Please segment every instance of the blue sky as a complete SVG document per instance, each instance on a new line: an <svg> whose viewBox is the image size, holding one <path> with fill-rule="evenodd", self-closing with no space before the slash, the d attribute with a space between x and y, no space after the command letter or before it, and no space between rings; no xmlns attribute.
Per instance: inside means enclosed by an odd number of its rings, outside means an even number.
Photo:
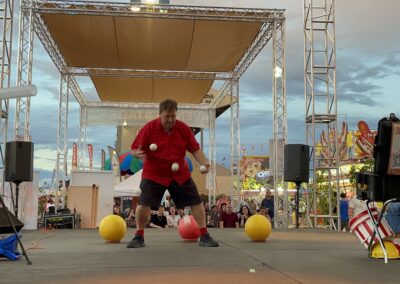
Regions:
<svg viewBox="0 0 400 284"><path fill-rule="evenodd" d="M398 89L400 78L400 21L398 17L400 2L395 0L372 1L368 0L336 0L336 35L338 112L341 118L347 120L350 129L355 129L358 120L365 120L372 128L376 128L378 120L391 112L400 113L400 99L398 99ZM279 8L286 9L287 26L286 31L287 103L288 135L288 143L304 143L305 123L303 69L303 0L262 0L233 1L221 0L207 1L171 0L171 4L261 8ZM34 48L33 82L38 88L38 95L31 100L31 132L32 140L35 144L34 167L41 172L41 177L50 176L55 165L59 78L59 73L37 39ZM240 122L241 144L246 145L249 154L254 144L254 154L266 156L268 148L268 140L272 138L272 105L271 82L272 56L271 46L268 44L241 78L240 85ZM116 132L114 127L89 127L87 134L88 142L94 145L95 165L99 166L100 150L115 144ZM230 120L229 111L216 120L217 162L229 157L229 128ZM69 149L78 139L79 117L79 105L72 97L69 106ZM16 61L17 35L18 27L15 28L13 61ZM92 93L93 89L85 82L80 88ZM69 152L68 163L72 158Z"/></svg>

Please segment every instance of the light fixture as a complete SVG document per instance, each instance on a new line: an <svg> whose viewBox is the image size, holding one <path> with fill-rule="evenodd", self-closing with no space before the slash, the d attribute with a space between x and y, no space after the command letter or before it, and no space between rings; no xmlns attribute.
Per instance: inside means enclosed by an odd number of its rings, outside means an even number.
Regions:
<svg viewBox="0 0 400 284"><path fill-rule="evenodd" d="M140 10L140 7L136 6L133 6L129 9L133 12L140 12L141 8Z"/></svg>
<svg viewBox="0 0 400 284"><path fill-rule="evenodd" d="M275 78L279 78L282 77L282 68L281 68L278 66L276 66L274 70L274 74Z"/></svg>
<svg viewBox="0 0 400 284"><path fill-rule="evenodd" d="M27 97L35 96L37 93L37 89L35 85L24 85L24 86L5 88L1 88L0 91L0 99L9 99Z"/></svg>
<svg viewBox="0 0 400 284"><path fill-rule="evenodd" d="M144 0L143 2L146 4L151 5L155 5L157 1L158 3L158 0L157 0Z"/></svg>

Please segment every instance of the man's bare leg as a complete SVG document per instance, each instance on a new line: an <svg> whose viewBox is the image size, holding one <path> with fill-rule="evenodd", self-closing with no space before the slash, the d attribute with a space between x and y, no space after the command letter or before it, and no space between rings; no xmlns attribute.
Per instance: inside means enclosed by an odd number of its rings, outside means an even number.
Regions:
<svg viewBox="0 0 400 284"><path fill-rule="evenodd" d="M146 225L149 220L150 216L150 206L138 205L136 209L135 217L136 219L136 226L137 230L144 230L144 229Z"/></svg>
<svg viewBox="0 0 400 284"><path fill-rule="evenodd" d="M191 208L192 214L200 228L204 228L206 227L205 216L205 211L203 203L202 203L195 205L191 206Z"/></svg>
<svg viewBox="0 0 400 284"><path fill-rule="evenodd" d="M136 248L143 247L145 246L144 241L144 229L150 217L150 207L148 206L138 205L136 209L136 215L135 213L137 232L136 230L135 237L128 243L127 247L130 248Z"/></svg>

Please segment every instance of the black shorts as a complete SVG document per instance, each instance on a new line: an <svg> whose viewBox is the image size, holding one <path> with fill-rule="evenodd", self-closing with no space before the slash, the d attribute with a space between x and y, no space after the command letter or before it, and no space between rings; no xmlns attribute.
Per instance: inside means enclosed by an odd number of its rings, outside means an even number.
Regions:
<svg viewBox="0 0 400 284"><path fill-rule="evenodd" d="M174 181L167 187L158 183L152 181L148 179L142 179L140 185L141 190L141 194L139 198L139 204L152 207L157 209L160 205L163 196L167 188L175 204L178 209L182 209L187 206L196 205L202 203L196 186L191 177L184 184L180 185Z"/></svg>

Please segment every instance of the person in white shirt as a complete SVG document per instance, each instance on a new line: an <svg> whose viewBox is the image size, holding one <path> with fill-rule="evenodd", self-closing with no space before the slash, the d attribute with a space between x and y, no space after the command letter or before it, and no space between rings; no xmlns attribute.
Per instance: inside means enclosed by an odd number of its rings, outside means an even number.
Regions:
<svg viewBox="0 0 400 284"><path fill-rule="evenodd" d="M177 215L176 212L176 208L172 206L171 208L170 206L170 213L167 217L167 223L168 227L178 227L179 220L181 219L180 215Z"/></svg>
<svg viewBox="0 0 400 284"><path fill-rule="evenodd" d="M349 220L356 216L362 212L367 209L365 201L359 200L355 194L349 201L349 206L348 204L349 210Z"/></svg>

